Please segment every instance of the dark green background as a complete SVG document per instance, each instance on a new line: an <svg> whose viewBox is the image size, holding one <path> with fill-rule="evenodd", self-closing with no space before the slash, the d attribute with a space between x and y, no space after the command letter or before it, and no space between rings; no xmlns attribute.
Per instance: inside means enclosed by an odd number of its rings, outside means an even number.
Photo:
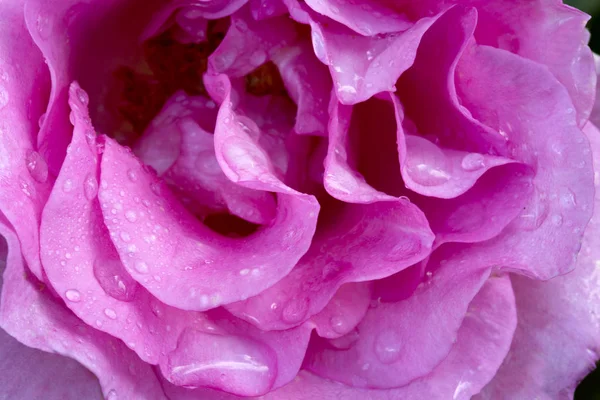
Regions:
<svg viewBox="0 0 600 400"><path fill-rule="evenodd" d="M592 15L592 18L588 25L588 27L592 34L590 45L595 52L600 54L600 0L567 0L565 2L582 10ZM575 394L575 400L600 400L600 362L597 369L586 377L582 383L579 386Z"/></svg>

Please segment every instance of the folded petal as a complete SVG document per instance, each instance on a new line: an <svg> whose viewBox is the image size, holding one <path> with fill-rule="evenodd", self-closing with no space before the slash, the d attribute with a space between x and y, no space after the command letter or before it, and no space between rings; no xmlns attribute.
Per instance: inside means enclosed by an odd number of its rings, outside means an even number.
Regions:
<svg viewBox="0 0 600 400"><path fill-rule="evenodd" d="M164 185L143 168L139 161L114 141L107 139L101 165L100 201L107 205L103 210L105 223L127 270L135 280L166 304L189 310L204 310L252 296L272 285L288 273L308 248L314 232L319 205L313 197L296 192L286 186L273 174L271 165L264 152L246 132L239 115L230 108L231 101L227 100L220 109L215 136L217 160L228 178L247 188L277 193L277 209L275 217L270 223L249 236L235 239L220 235L198 221L184 209ZM156 241L145 241L144 237L155 237ZM261 136L254 131L252 137Z"/></svg>
<svg viewBox="0 0 600 400"><path fill-rule="evenodd" d="M481 288L489 275L491 266L488 262L480 260L477 253L451 246L439 249L428 263L428 269L431 273L428 281L422 285L407 299L399 302L383 303L369 310L357 327L359 335L355 342L347 349L340 349L330 345L324 340L315 340L311 342L304 365L306 369L323 377L335 380L354 387L388 389L402 386L427 375L447 356L456 340L456 336L470 303Z"/></svg>
<svg viewBox="0 0 600 400"><path fill-rule="evenodd" d="M49 89L49 75L41 54L29 36L23 20L23 5L17 1L8 1L0 6L3 22L0 26L0 53L2 57L0 64L0 184L0 209L10 222L20 238L23 255L31 272L41 280L43 274L39 258L39 225L42 208L50 190L53 178L45 159L37 150L36 136L38 128L38 120L45 110Z"/></svg>
<svg viewBox="0 0 600 400"><path fill-rule="evenodd" d="M105 398L113 398L117 396L127 398L165 399L159 382L150 366L142 361L120 341L86 325L54 298L51 289L26 272L17 240L3 216L0 219L0 233L7 239L9 251L2 289L0 308L0 327L28 347L59 354L75 359L97 376ZM90 389L81 383L80 389L88 393ZM46 391L43 396L48 396Z"/></svg>
<svg viewBox="0 0 600 400"><path fill-rule="evenodd" d="M522 213L493 243L489 243L490 251L498 253L498 264L513 270L518 270L532 277L546 279L571 270L575 256L579 252L583 230L591 216L593 205L593 176L590 149L585 137L578 127L571 99L564 88L545 67L507 52L486 46L475 45L463 54L457 69L457 90L464 106L479 120L493 129L504 133L508 140L508 148L511 158L533 166L536 174L533 180L534 192ZM510 254L504 254L507 248L511 249ZM540 134L544 135L545 140L539 140Z"/></svg>
<svg viewBox="0 0 600 400"><path fill-rule="evenodd" d="M513 292L507 277L489 279L475 297L469 306L469 311L458 332L456 341L447 357L428 375L401 388L384 390L363 389L349 386L323 378L303 370L292 383L265 396L266 400L294 399L303 400L315 399L332 400L353 400L359 398L369 400L394 400L398 399L415 400L423 399L444 400L452 398L457 400L468 399L477 392L493 377L509 349L516 323L516 313ZM174 397L173 400L185 400L185 397Z"/></svg>
<svg viewBox="0 0 600 400"><path fill-rule="evenodd" d="M228 305L227 309L237 316L254 324L264 330L285 329L298 325L315 314L321 312L342 284L349 282L361 282L386 277L427 257L430 253L433 236L422 213L406 199L368 204L346 204L335 201L329 207L324 204L319 228L311 246L307 253L287 276L273 286L242 302Z"/></svg>
<svg viewBox="0 0 600 400"><path fill-rule="evenodd" d="M600 247L599 235L600 223L599 216L600 198L597 194L594 202L596 209L582 239L582 249L578 257L575 270L568 274L545 281L537 281L516 275L512 277L517 306L518 324L510 351L497 375L477 398L489 399L540 398L546 399L572 398L576 385L593 367L600 358L600 298L598 292L600 281L599 251ZM589 123L584 129L593 149L595 171L600 171L600 132ZM596 190L600 183L596 179Z"/></svg>
<svg viewBox="0 0 600 400"><path fill-rule="evenodd" d="M419 42L424 33L439 16L422 18L410 28L403 32L397 32L367 37L356 33L345 26L317 14L307 7L294 0L285 0L291 15L297 21L311 26L312 42L315 54L324 64L328 65L333 78L335 90L341 103L346 104L354 104L365 100L377 93L391 90L399 76L413 63Z"/></svg>

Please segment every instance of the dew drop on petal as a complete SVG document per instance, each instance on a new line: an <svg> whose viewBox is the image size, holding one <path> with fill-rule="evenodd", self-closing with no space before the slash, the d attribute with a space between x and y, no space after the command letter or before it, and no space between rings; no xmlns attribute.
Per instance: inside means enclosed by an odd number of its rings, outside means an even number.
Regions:
<svg viewBox="0 0 600 400"><path fill-rule="evenodd" d="M81 299L81 295L79 291L74 289L70 289L65 292L65 296L67 299L68 300L72 302L79 302Z"/></svg>
<svg viewBox="0 0 600 400"><path fill-rule="evenodd" d="M27 168L30 174L34 180L40 183L45 183L48 178L48 167L45 161L39 153L35 151L28 151L26 158L26 162Z"/></svg>
<svg viewBox="0 0 600 400"><path fill-rule="evenodd" d="M378 334L374 343L374 351L378 359L384 364L389 364L398 360L401 354L400 352L402 348L402 341L400 336L394 329L385 329Z"/></svg>

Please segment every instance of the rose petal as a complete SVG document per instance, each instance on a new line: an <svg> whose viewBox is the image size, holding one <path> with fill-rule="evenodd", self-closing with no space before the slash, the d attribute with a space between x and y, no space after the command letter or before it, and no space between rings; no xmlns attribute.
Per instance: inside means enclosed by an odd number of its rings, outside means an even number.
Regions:
<svg viewBox="0 0 600 400"><path fill-rule="evenodd" d="M322 340L311 342L304 364L305 368L323 377L331 379L356 387L385 389L403 386L430 373L436 365L446 357L456 339L456 335L469 305L488 277L491 266L486 260L481 260L477 253L467 249L461 252L458 247L449 246L437 250L427 267L432 273L428 281L415 291L409 299L393 303L382 303L370 309L357 327L360 334L356 341L347 349L335 349Z"/></svg>
<svg viewBox="0 0 600 400"><path fill-rule="evenodd" d="M54 299L49 289L34 277L27 275L19 249L19 243L2 216L0 220L0 234L6 238L9 245L9 252L2 290L0 310L0 327L27 346L49 352L53 352L73 358L87 368L98 377L105 398L120 396L127 398L165 399L159 383L150 366L143 362L121 342L84 324L61 304Z"/></svg>
<svg viewBox="0 0 600 400"><path fill-rule="evenodd" d="M489 243L490 251L497 253L499 265L542 279L546 279L571 270L574 255L578 252L583 229L591 216L593 196L593 177L589 145L576 124L576 119L572 104L567 92L548 71L545 67L504 51L485 46L474 45L462 56L457 69L457 89L464 106L470 110L476 118L493 129L504 132L507 137L511 158L536 166L536 175L533 181L534 193L522 214L494 242ZM538 140L541 133L545 135L543 140ZM508 247L511 251L505 254Z"/></svg>
<svg viewBox="0 0 600 400"><path fill-rule="evenodd" d="M369 400L393 400L397 399L416 400L424 399L443 400L453 398L458 400L467 399L480 390L494 375L508 351L516 323L514 298L509 280L504 277L489 279L470 304L468 317L464 319L457 336L457 340L449 354L429 375L402 388L385 390L370 390L351 387L319 377L307 371L302 371L292 383L264 397L268 400L291 399L304 400L314 399L331 400L352 400L358 398ZM183 400L187 398L174 396L172 400Z"/></svg>
<svg viewBox="0 0 600 400"><path fill-rule="evenodd" d="M259 294L242 302L228 305L227 309L237 316L254 324L264 330L285 329L298 325L323 309L341 285L348 282L359 282L382 278L409 266L426 257L430 252L433 236L422 213L407 200L401 199L395 201L358 205L335 202L330 208L323 205L323 218L327 218L321 225L308 252L284 279Z"/></svg>
<svg viewBox="0 0 600 400"><path fill-rule="evenodd" d="M216 212L226 210L248 221L258 224L265 224L271 221L275 213L276 204L270 193L251 190L240 187L229 180L221 170L214 152L214 137L212 133L217 113L216 106L213 101L203 97L191 97L179 91L168 101L136 144L134 152L146 165L152 166L184 203L187 209L197 215L206 215L211 212ZM205 129L211 129L210 133Z"/></svg>
<svg viewBox="0 0 600 400"><path fill-rule="evenodd" d="M406 70L413 63L419 42L423 34L439 16L422 18L405 32L385 34L371 37L365 37L336 22L327 19L315 13L295 0L285 0L291 15L296 21L311 25L312 41L315 54L324 64L328 65L333 78L335 89L340 102L344 104L354 104L363 101L380 92L391 90L400 74Z"/></svg>
<svg viewBox="0 0 600 400"><path fill-rule="evenodd" d="M409 18L392 4L386 4L382 2L359 1L340 4L336 2L328 0L307 0L306 4L316 12L326 16L348 27L358 33L367 36L373 36L379 34L405 31L413 25Z"/></svg>
<svg viewBox="0 0 600 400"><path fill-rule="evenodd" d="M568 91L577 113L577 121L581 127L588 119L594 100L595 77L592 53L588 46L589 33L585 27L590 17L586 14L561 2L525 2L509 0L496 1L478 0L470 0L468 4L477 7L480 17L475 36L479 44L492 46L507 50L546 66Z"/></svg>
<svg viewBox="0 0 600 400"><path fill-rule="evenodd" d="M271 18L268 23L254 20L246 7L231 16L231 25L219 47L209 56L209 73L214 74L224 73L231 77L241 77L249 73L273 57L275 53L283 47L292 43L296 40L297 34L293 22L286 17Z"/></svg>
<svg viewBox="0 0 600 400"><path fill-rule="evenodd" d="M571 398L576 385L594 366L595 362L600 358L600 297L598 293L600 282L599 250L600 244L598 210L600 206L600 197L596 194L595 203L596 211L585 231L582 241L582 248L574 272L543 282L517 276L512 277L516 298L519 321L510 352L496 376L477 398L482 399L536 398ZM589 124L583 129L591 143L594 154L594 169L600 171L600 131ZM596 189L600 182L596 181Z"/></svg>
<svg viewBox="0 0 600 400"><path fill-rule="evenodd" d="M39 258L39 237L38 226L43 205L48 195L53 178L43 157L37 151L35 136L38 128L37 122L45 108L49 89L49 76L41 54L29 36L23 21L23 4L12 1L3 3L0 7L3 22L0 27L0 53L3 57L0 61L0 166L0 208L20 237L23 255L31 272L41 279L43 274Z"/></svg>
<svg viewBox="0 0 600 400"><path fill-rule="evenodd" d="M273 56L273 60L279 70L287 91L298 107L294 131L299 134L308 134L322 136L326 136L326 129L328 121L328 116L326 104L330 96L332 85L331 77L326 67L318 61L308 43L300 41L296 46L285 48Z"/></svg>
<svg viewBox="0 0 600 400"><path fill-rule="evenodd" d="M249 5L253 18L257 21L279 16L287 14L287 9L285 5L282 0L250 0Z"/></svg>

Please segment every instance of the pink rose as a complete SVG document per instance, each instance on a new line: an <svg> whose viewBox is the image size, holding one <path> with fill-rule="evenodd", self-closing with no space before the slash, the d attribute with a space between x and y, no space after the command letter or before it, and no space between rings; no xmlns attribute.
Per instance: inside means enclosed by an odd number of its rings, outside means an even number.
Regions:
<svg viewBox="0 0 600 400"><path fill-rule="evenodd" d="M194 0L8 0L0 3L0 194L0 253L5 259L0 310L2 375L0 397L11 399L96 399L112 399L231 399L261 396L265 399L567 399L600 354L600 221L595 206L594 171L600 171L600 132L588 121L594 101L596 75L584 25L589 17L554 0L412 0Z"/></svg>

